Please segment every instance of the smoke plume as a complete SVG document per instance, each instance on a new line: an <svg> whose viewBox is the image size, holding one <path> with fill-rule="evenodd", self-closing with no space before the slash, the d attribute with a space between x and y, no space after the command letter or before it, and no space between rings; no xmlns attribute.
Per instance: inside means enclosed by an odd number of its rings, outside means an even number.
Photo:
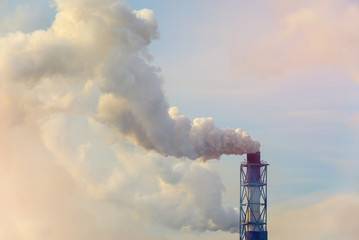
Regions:
<svg viewBox="0 0 359 240"><path fill-rule="evenodd" d="M7 164L2 164L1 171L9 166L7 180L1 182L10 186L1 188L7 204L4 219L0 218L0 222L10 221L8 230L0 232L4 239L23 239L21 229L31 232L33 239L96 239L118 239L118 224L114 224L122 213L123 223L137 222L136 214L141 214L141 218L174 229L194 231L217 230L232 232L238 231L238 211L232 207L222 205L223 184L216 172L203 164L192 161L182 162L170 157L160 159L157 154L179 158L199 159L203 161L219 158L224 154L240 154L259 151L260 144L240 129L219 129L212 118L197 118L192 121L180 113L178 108L169 106L162 88L162 77L159 69L151 65L151 59L146 46L158 37L157 24L151 10L131 11L125 3L117 0L56 0L57 13L54 21L48 29L24 33L19 31L0 36L0 143L0 151ZM86 213L95 217L84 222L72 237L68 238L70 222L80 219ZM97 209L91 199L111 201L115 203L110 207L103 201ZM152 153L144 156L126 140ZM84 213L74 206L66 208L67 200L83 206ZM104 226L97 226L99 215L101 219L114 219L111 224L104 220ZM136 231L131 231L129 239L141 239ZM114 230L108 237L103 237L108 225ZM32 202L14 201L17 194ZM33 196L33 190L39 185L44 186ZM53 202L57 211L47 211ZM64 186L55 194L48 196L59 186ZM51 227L60 232L48 235ZM24 177L32 180L18 183ZM61 211L57 209L67 209L71 214ZM45 180L57 175L53 181ZM86 229L93 229L97 236ZM42 196L37 203L36 195ZM58 179L67 184L57 183ZM16 195L11 191L16 188Z"/></svg>
<svg viewBox="0 0 359 240"><path fill-rule="evenodd" d="M22 82L32 88L49 82L61 84L65 84L71 88L83 86L90 82L98 85L101 90L98 106L97 119L113 128L119 133L135 144L147 150L153 150L165 156L171 156L205 160L218 158L223 154L241 154L258 151L260 146L258 142L252 140L248 134L240 129L220 129L215 126L213 118L198 118L191 121L186 117L180 114L177 108L170 108L162 89L160 73L158 69L150 65L151 56L147 52L146 46L158 36L156 21L151 10L130 11L126 5L120 1L109 0L103 1L75 1L57 0L59 11L53 24L47 31L40 30L27 34L18 32L10 34L5 38L0 40L1 55L1 79L8 81Z"/></svg>

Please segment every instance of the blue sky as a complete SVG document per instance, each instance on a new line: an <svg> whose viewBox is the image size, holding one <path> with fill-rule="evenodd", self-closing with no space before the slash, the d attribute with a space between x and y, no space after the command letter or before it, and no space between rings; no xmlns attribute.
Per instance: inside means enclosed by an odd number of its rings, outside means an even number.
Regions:
<svg viewBox="0 0 359 240"><path fill-rule="evenodd" d="M199 117L213 117L218 127L241 128L261 143L262 158L270 164L268 184L269 206L269 237L275 239L334 239L353 240L359 233L356 229L359 219L349 212L358 212L359 176L359 147L359 104L358 39L359 6L357 1L294 1L272 0L255 2L239 1L140 1L128 1L129 8L139 10L145 8L153 10L158 26L159 37L146 46L153 58L149 64L160 68L163 90L170 106L178 107L181 113L192 119ZM142 217L138 213L150 207L165 211L155 204L142 201L146 198L156 199L157 190L189 193L191 189L186 183L196 180L196 173L214 176L226 190L221 193L223 206L238 207L239 183L239 166L246 156L222 156L220 160L211 160L204 164L185 159L165 158L151 151L144 154L125 139L117 139L110 130L95 121L86 113L96 106L101 90L93 90L87 100L79 95L75 86L71 91L74 103L65 104L68 89L51 92L51 101L61 101L69 110L59 113L59 117L44 120L36 115L43 110L14 114L8 104L0 105L3 125L0 125L1 141L15 147L18 131L26 131L26 140L38 142L31 158L39 157L55 159L38 168L56 172L60 180L75 188L76 197L73 201L80 205L81 212L74 206L68 207L76 220L83 213L106 220L99 225L84 224L84 229L94 225L111 240L115 232L125 239L135 236L130 232L136 229L136 221L140 222L140 233L156 239L237 239L239 235L226 232L173 227L171 216L164 214L157 217L150 211ZM0 35L4 42L9 40L8 33L18 31L30 34L37 29L48 30L55 18L56 8L49 8L48 0L0 1ZM38 215L19 203L13 207L22 208L24 213L19 212L14 225L22 234L3 231L3 235L16 239L30 239L33 235L39 239L58 239L45 233L51 228L41 222L48 217L45 211ZM111 183L102 190L100 178L110 183L117 176L114 169L130 180L118 184L120 190L111 190ZM187 169L182 185L166 185L166 178L173 179L178 169ZM118 229L112 220L123 223L128 220L111 213L113 208L130 216L127 228ZM42 90L56 83L25 91L30 96L48 97ZM64 160L79 145L80 164ZM310 222L315 227L307 229L310 236L294 231L290 223L303 230ZM24 157L3 149L3 159L16 155L20 166ZM24 173L15 167L8 186L14 186L16 177ZM128 204L122 194L131 192L135 189L133 204ZM38 133L26 124L32 122L41 122ZM7 100L10 95L3 82L1 95ZM18 124L17 117L28 116L29 122ZM78 109L83 102L91 106L79 114ZM170 194L158 199L174 204ZM353 225L341 225L341 218L348 218ZM78 239L87 234L85 230L78 231ZM184 198L188 208L198 209ZM3 193L8 194L6 184L2 184ZM62 198L71 203L65 192ZM96 3L83 0L78 4ZM5 202L13 201L11 193ZM49 192L45 189L42 195L49 196ZM327 227L315 224L323 221ZM18 194L32 194L26 190ZM133 163L123 158L136 159ZM305 218L316 216L315 221ZM53 200L44 196L45 202ZM329 212L336 206L338 211ZM68 1L61 0L65 7Z"/></svg>

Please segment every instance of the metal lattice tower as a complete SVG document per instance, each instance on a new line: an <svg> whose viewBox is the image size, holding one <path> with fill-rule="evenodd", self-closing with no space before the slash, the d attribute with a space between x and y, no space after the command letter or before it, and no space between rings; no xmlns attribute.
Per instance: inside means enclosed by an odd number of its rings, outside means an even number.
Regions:
<svg viewBox="0 0 359 240"><path fill-rule="evenodd" d="M260 152L247 154L247 162L241 163L240 174L240 240L268 240L267 227L267 168L268 164L260 160Z"/></svg>

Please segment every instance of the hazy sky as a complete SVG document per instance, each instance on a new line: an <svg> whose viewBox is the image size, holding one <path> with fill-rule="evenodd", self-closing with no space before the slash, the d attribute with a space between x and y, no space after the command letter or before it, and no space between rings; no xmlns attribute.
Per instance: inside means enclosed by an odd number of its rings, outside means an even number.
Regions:
<svg viewBox="0 0 359 240"><path fill-rule="evenodd" d="M218 146L218 135L229 134L252 150L253 142L242 131L222 132L224 128L242 129L261 144L262 159L269 163L268 194L268 230L270 239L314 240L329 239L352 240L359 238L359 208L359 2L355 0L302 1L286 0L246 1L185 0L179 1L56 0L50 3L46 0L0 0L0 239L23 240L157 239L162 240L192 239L201 240L238 239L239 167L245 156L231 155L203 163L189 158L208 159L229 151L224 145ZM208 131L216 134L207 136Z"/></svg>

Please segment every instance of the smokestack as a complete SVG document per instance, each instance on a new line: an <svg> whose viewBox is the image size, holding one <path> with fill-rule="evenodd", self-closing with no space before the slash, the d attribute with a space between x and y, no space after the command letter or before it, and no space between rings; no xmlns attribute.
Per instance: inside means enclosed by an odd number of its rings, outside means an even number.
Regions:
<svg viewBox="0 0 359 240"><path fill-rule="evenodd" d="M240 240L268 240L267 231L267 168L268 164L260 160L260 152L247 154L247 161L241 164L240 175L240 227Z"/></svg>

